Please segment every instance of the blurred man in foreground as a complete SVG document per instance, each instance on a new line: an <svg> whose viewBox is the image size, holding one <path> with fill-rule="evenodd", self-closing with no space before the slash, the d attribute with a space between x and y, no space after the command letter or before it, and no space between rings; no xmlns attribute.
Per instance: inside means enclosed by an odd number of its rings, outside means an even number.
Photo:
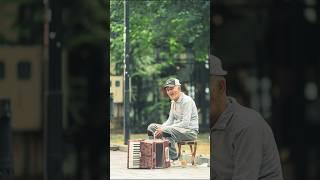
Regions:
<svg viewBox="0 0 320 180"><path fill-rule="evenodd" d="M243 106L237 103L235 99L226 95L226 89L227 89L225 76L227 72L223 70L221 60L214 56L210 56L210 140L211 149L210 162L211 170L210 168L211 179L216 180L282 180L282 170L277 146L271 128L259 113L252 109Z"/></svg>

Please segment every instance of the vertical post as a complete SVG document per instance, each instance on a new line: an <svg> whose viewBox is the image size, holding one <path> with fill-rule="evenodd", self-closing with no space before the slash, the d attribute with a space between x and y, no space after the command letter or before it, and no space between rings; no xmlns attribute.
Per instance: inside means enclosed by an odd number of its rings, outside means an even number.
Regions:
<svg viewBox="0 0 320 180"><path fill-rule="evenodd" d="M113 107L113 94L110 94L110 103L109 101L110 105L110 122L112 120L114 108Z"/></svg>
<svg viewBox="0 0 320 180"><path fill-rule="evenodd" d="M213 25L213 0L210 0L210 21L209 25L210 31L209 55L211 54L213 55L214 48L213 47L213 38L214 32ZM212 167L213 163L213 147L212 149L213 142L213 138L210 130L209 142L210 140L210 177L214 177L214 172ZM211 108L209 108L209 127L210 129L212 124L211 121ZM209 101L209 105L212 105L212 99L210 96ZM209 82L209 87L211 91L210 84L210 80ZM211 92L209 94L211 97ZM210 69L209 70L210 72Z"/></svg>
<svg viewBox="0 0 320 180"><path fill-rule="evenodd" d="M214 16L213 18L214 12L213 14L214 10L213 12L214 3L213 0L210 0L210 21L209 26L210 32L210 36L209 40L210 38L209 49L209 55L212 54L213 56L214 52L213 40L214 38L213 39L214 32L214 22L213 24L214 20Z"/></svg>
<svg viewBox="0 0 320 180"><path fill-rule="evenodd" d="M45 148L44 154L45 156L44 161L44 180L62 180L63 176L62 169L62 150L63 140L62 136L63 131L62 126L62 104L61 81L61 28L61 0L49 0L48 18L49 22L49 30L48 34L49 36L49 43L48 56L49 60L48 69L48 92L46 93L47 103L47 117L44 123L44 150Z"/></svg>
<svg viewBox="0 0 320 180"><path fill-rule="evenodd" d="M124 0L124 68L123 72L124 82L124 120L123 124L124 132L124 144L126 145L128 144L129 134L129 114L130 110L129 93L129 74L130 70L129 51L129 10L128 1L126 0Z"/></svg>
<svg viewBox="0 0 320 180"><path fill-rule="evenodd" d="M194 59L193 52L191 46L192 45L188 45L187 50L187 63L190 68L188 69L190 70L189 75L190 90L189 94L194 100L195 96L195 90L194 92L195 85L193 81L194 79L193 80L194 68L195 70L194 66L194 62L193 57Z"/></svg>
<svg viewBox="0 0 320 180"><path fill-rule="evenodd" d="M5 176L9 176L13 174L12 149L11 146L12 137L11 128L11 115L10 100L6 98L4 99L0 99L0 179Z"/></svg>

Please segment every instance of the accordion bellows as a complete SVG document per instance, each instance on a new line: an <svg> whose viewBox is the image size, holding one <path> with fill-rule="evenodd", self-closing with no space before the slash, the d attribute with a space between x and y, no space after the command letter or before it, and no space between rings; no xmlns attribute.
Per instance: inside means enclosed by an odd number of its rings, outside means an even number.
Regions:
<svg viewBox="0 0 320 180"><path fill-rule="evenodd" d="M169 150L169 140L155 139L153 140L129 140L128 149L128 156L127 167L130 168L152 169L155 168L166 168L170 167Z"/></svg>

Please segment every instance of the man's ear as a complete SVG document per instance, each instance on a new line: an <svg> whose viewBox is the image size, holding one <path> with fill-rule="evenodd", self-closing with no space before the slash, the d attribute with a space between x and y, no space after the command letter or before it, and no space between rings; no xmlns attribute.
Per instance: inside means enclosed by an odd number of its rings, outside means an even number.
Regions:
<svg viewBox="0 0 320 180"><path fill-rule="evenodd" d="M222 92L226 92L226 81L224 80L220 80L219 83L218 87L219 85L219 91Z"/></svg>
<svg viewBox="0 0 320 180"><path fill-rule="evenodd" d="M165 88L162 88L158 91L160 91L160 95L161 93L163 97L168 98L170 97L168 96Z"/></svg>

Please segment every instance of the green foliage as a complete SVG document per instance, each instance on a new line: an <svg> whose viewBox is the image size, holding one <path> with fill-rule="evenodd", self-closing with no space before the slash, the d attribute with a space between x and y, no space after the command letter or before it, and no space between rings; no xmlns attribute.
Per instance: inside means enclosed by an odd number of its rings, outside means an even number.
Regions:
<svg viewBox="0 0 320 180"><path fill-rule="evenodd" d="M63 46L68 49L85 44L89 44L94 45L105 41L108 33L105 28L108 23L106 20L105 3L104 1L96 0L89 1L85 0L71 1L73 0L65 0L59 5L61 6L62 16L61 26ZM18 12L14 21L13 30L18 33L18 38L17 42L13 42L11 43L26 44L43 44L43 37L45 18L45 14L43 1L35 0L0 0L1 5L12 4L16 4ZM10 42L0 34L0 42Z"/></svg>
<svg viewBox="0 0 320 180"><path fill-rule="evenodd" d="M94 45L98 43L99 44L105 40L107 36L107 31L105 27L108 22L106 22L106 17L107 13L105 11L105 2L97 0L88 1L86 0L81 0L75 1L69 0L65 0L63 4L63 12L62 16L63 24L63 38L65 47L70 48L76 47L83 44L90 44Z"/></svg>
<svg viewBox="0 0 320 180"><path fill-rule="evenodd" d="M199 0L200 1L189 0L173 1L175 0L168 1L129 1L129 29L130 55L134 70L134 75L146 76L155 75L159 75L161 71L169 65L173 66L177 59L177 55L186 52L186 47L190 47L195 54L195 61L204 61L207 57L209 45L209 1ZM122 1L110 1L111 21L110 25L111 33L110 37L111 45L111 63L119 64L123 63L123 14L124 9ZM115 69L115 74L121 74L121 69Z"/></svg>
<svg viewBox="0 0 320 180"><path fill-rule="evenodd" d="M207 60L209 48L209 13L210 0L173 0L155 1L139 0L137 1L128 1L129 11L129 55L132 66L130 74L132 78L132 86L138 86L140 84L145 87L147 83L149 88L135 88L133 97L135 97L133 104L133 108L140 108L137 106L144 106L141 111L144 117L137 122L142 126L146 126L150 122L154 121L162 115L166 117L169 110L170 102L161 96L158 90L168 76L172 76L176 75L176 63L178 63L180 54L185 53L193 53L194 61L203 61ZM110 52L111 74L116 75L121 75L123 71L124 35L124 6L123 1L110 1ZM155 97L150 103L145 95L150 93L155 95Z"/></svg>

